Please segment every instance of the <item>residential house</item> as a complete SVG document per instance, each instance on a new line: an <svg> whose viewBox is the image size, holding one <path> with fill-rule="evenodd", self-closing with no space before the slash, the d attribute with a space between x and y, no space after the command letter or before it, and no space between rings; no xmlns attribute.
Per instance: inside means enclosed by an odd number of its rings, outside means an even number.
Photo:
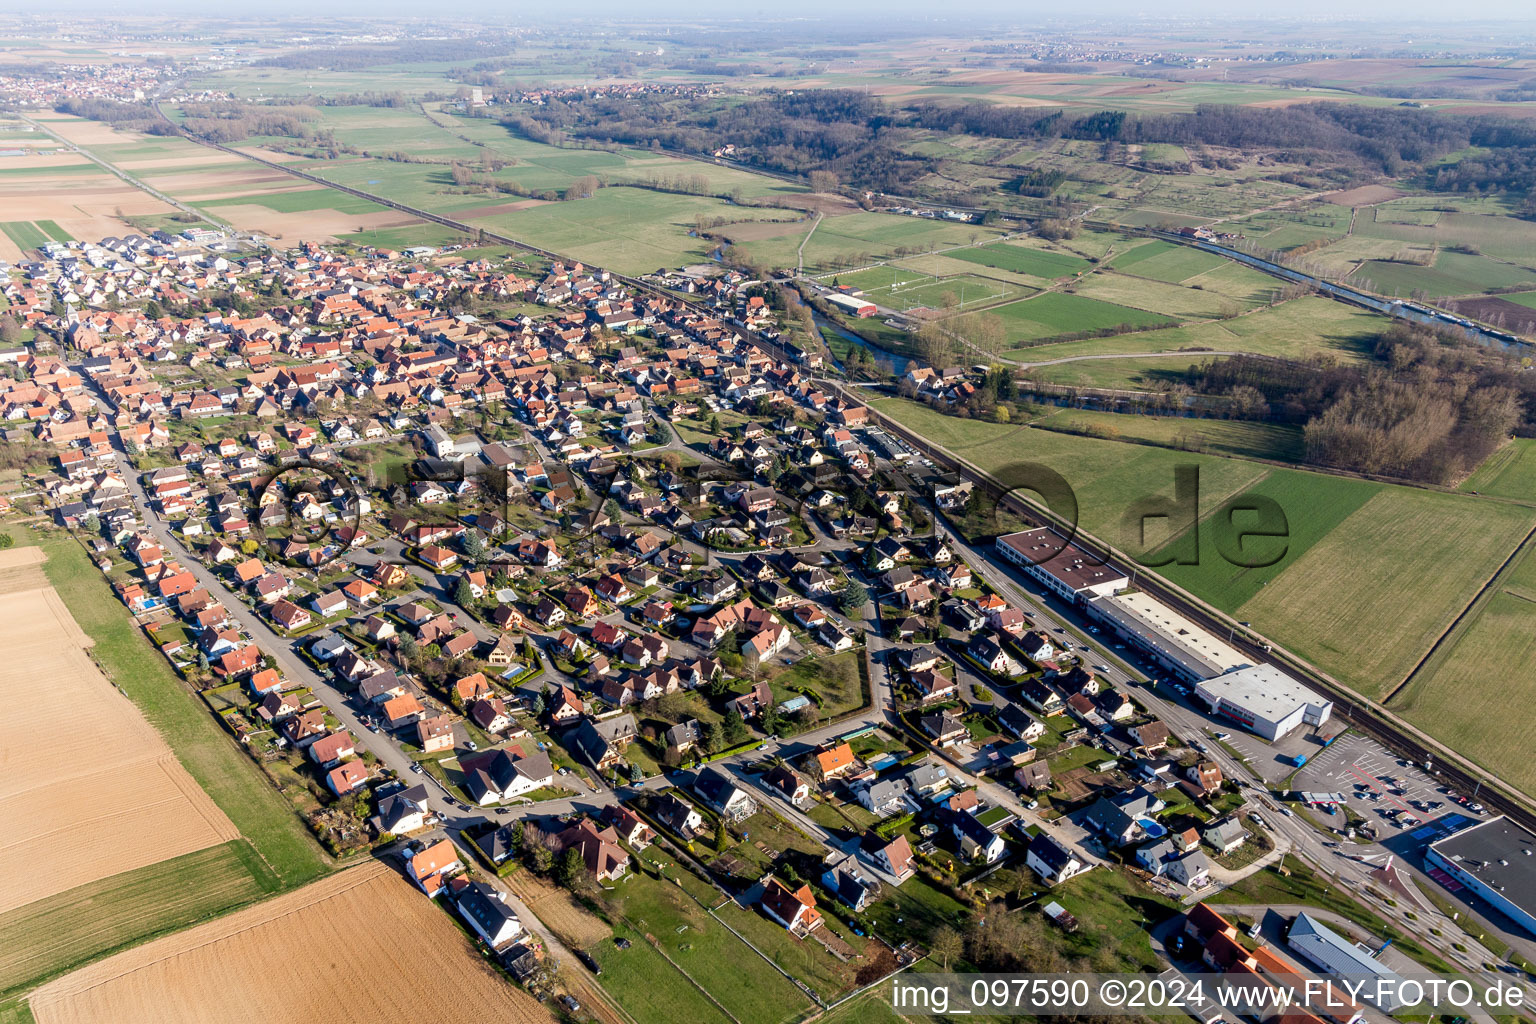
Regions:
<svg viewBox="0 0 1536 1024"><path fill-rule="evenodd" d="M453 719L445 714L419 719L416 723L416 740L423 752L429 753L452 749L454 745L454 726Z"/></svg>
<svg viewBox="0 0 1536 1024"><path fill-rule="evenodd" d="M430 897L436 897L444 891L448 877L462 870L463 866L452 842L445 838L425 847L413 849L406 854L406 876Z"/></svg>
<svg viewBox="0 0 1536 1024"><path fill-rule="evenodd" d="M873 831L869 831L862 837L858 853L877 869L892 877L900 884L914 873L914 859L910 844L906 836L899 833L889 840Z"/></svg>
<svg viewBox="0 0 1536 1024"><path fill-rule="evenodd" d="M638 732L636 721L632 714L624 713L600 720L584 719L579 723L570 740L576 753L600 772L621 760L625 749L635 738Z"/></svg>
<svg viewBox="0 0 1536 1024"><path fill-rule="evenodd" d="M692 788L706 806L728 822L739 822L757 812L758 804L745 790L738 786L721 769L711 766L701 770L693 781Z"/></svg>
<svg viewBox="0 0 1536 1024"><path fill-rule="evenodd" d="M822 925L821 915L815 908L815 899L808 885L803 884L793 891L776 877L770 876L763 889L761 904L766 915L795 935L802 937Z"/></svg>
<svg viewBox="0 0 1536 1024"><path fill-rule="evenodd" d="M619 843L617 832L611 827L601 829L589 819L584 820L556 835L553 842L561 854L573 848L579 851L587 870L600 882L617 880L629 869L629 855Z"/></svg>
<svg viewBox="0 0 1536 1024"><path fill-rule="evenodd" d="M1049 885L1055 885L1087 870L1090 866L1078 857L1075 853L1048 834L1042 831L1032 838L1026 850L1026 865Z"/></svg>
<svg viewBox="0 0 1536 1024"><path fill-rule="evenodd" d="M524 935L525 930L516 914L506 905L504 896L499 889L483 882L471 882L459 890L455 898L455 904L461 915L494 953L502 953L513 948Z"/></svg>

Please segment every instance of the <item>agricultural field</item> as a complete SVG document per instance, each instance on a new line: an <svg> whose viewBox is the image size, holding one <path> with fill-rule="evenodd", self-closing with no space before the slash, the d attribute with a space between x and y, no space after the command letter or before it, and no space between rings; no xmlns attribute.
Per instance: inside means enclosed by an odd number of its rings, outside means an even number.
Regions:
<svg viewBox="0 0 1536 1024"><path fill-rule="evenodd" d="M1179 381L1192 366L1203 366L1215 357L1193 353L1169 353L1148 355L1133 355L1114 359L1077 358L1062 362L1031 365L1029 376L1044 383L1089 388L1102 388L1132 391L1155 391L1159 386Z"/></svg>
<svg viewBox="0 0 1536 1024"><path fill-rule="evenodd" d="M1177 284L1202 275L1228 264L1227 260L1214 254L1190 247L1155 239L1115 257L1111 264L1117 271L1172 284Z"/></svg>
<svg viewBox="0 0 1536 1024"><path fill-rule="evenodd" d="M19 261L23 251L51 241L101 238L133 231L129 218L173 214L176 209L119 179L77 154L61 152L59 156L15 158L0 168L0 260Z"/></svg>
<svg viewBox="0 0 1536 1024"><path fill-rule="evenodd" d="M1362 263L1350 281L1364 285L1381 295L1406 297L1415 292L1422 292L1432 297L1480 294L1492 288L1536 286L1536 270L1513 265L1484 256L1441 250L1431 266L1419 266L1412 263L1373 260Z"/></svg>
<svg viewBox="0 0 1536 1024"><path fill-rule="evenodd" d="M1163 566L1156 571L1193 593L1234 614L1367 696L1382 697L1399 684L1536 523L1536 511L1518 505L1296 470L1270 469L1250 462L1063 434L1028 426L1010 427L960 419L951 434L957 455L982 469L1006 476L1008 465L1028 459L1059 471L1075 491L1082 527L1119 547L1141 549L1120 520L1134 500L1152 494L1171 495L1174 465L1187 464L1199 468L1201 529L1199 566ZM1228 497L1253 492L1275 498L1287 515L1291 536L1282 558L1272 566L1253 570L1231 566L1216 554L1210 517ZM871 405L922 432L937 413L900 399L882 399ZM1148 526L1147 548L1161 549L1168 538ZM1413 602L1383 600L1381 595L1414 593Z"/></svg>
<svg viewBox="0 0 1536 1024"><path fill-rule="evenodd" d="M1364 694L1379 699L1394 690L1536 523L1532 510L1497 502L1397 487L1385 487L1297 559L1235 612ZM1390 600L1386 595L1413 594L1412 601Z"/></svg>
<svg viewBox="0 0 1536 1024"><path fill-rule="evenodd" d="M0 560L0 638L11 655L0 669L0 694L15 706L27 706L28 715L7 717L0 725L0 744L11 763L0 791L0 817L15 824L0 852L0 914L103 878L240 838L234 824L199 787L139 710L110 685L87 653L90 643L42 572L40 548L25 547L8 550ZM58 759L57 736L67 734L89 757ZM38 863L48 863L49 871L36 872ZM38 689L38 679L48 679L51 685Z"/></svg>
<svg viewBox="0 0 1536 1024"><path fill-rule="evenodd" d="M1310 296L1291 300L1219 322L1140 332L1110 337L1038 345L1006 352L1008 358L1027 363L1091 355L1188 351L1239 352L1298 359L1325 352L1348 362L1366 358L1389 321L1382 316L1321 297Z"/></svg>
<svg viewBox="0 0 1536 1024"><path fill-rule="evenodd" d="M276 892L276 880L247 840L241 839L100 879L30 903L0 915L0 994L24 990L101 956L215 916Z"/></svg>
<svg viewBox="0 0 1536 1024"><path fill-rule="evenodd" d="M1489 456L1463 483L1460 489L1464 491L1536 502L1536 439L1516 438Z"/></svg>
<svg viewBox="0 0 1536 1024"><path fill-rule="evenodd" d="M1271 291L1266 280L1255 271L1247 270L1253 277L1247 294L1241 297L1221 293L1213 289L1195 288L1117 273L1103 271L1086 276L1077 286L1077 293L1098 300L1168 316L1183 321L1232 317L1267 302Z"/></svg>
<svg viewBox="0 0 1536 1024"><path fill-rule="evenodd" d="M896 256L936 249L964 252L977 241L997 234L996 230L976 225L872 212L856 211L825 216L804 245L804 260L807 268L835 269L864 266ZM796 267L796 255L806 231L801 229L776 237L739 243L757 260L770 266Z"/></svg>
<svg viewBox="0 0 1536 1024"><path fill-rule="evenodd" d="M110 764L125 762L124 740L139 734L127 725L105 738L79 734L76 722L92 731L121 704L162 747L168 742L179 760L193 795L177 787L170 806L162 802L142 808L131 795L125 804L130 820L115 825L103 819L99 844L92 837L51 844L45 859L80 875L83 870L71 843L97 852L87 880L61 890L47 874L30 873L39 891L25 894L29 902L0 915L0 994L18 992L97 958L228 911L272 893L308 882L328 870L330 864L289 806L174 675L130 620L79 543L65 535L20 531L18 547L2 555L9 567L0 572L0 599L35 589L39 549L48 556L41 568L90 642L90 671L109 676L85 720L74 705L63 728ZM158 821L177 800L189 807L199 785L244 837L135 867L117 855L114 828L129 834L125 850L131 854L145 846L131 815L140 810L146 821ZM173 821L167 830L167 841L185 841L187 826ZM7 749L32 750L40 740L8 743ZM29 708L38 700L34 676L27 687ZM29 611L15 622L26 624L42 612ZM61 664L68 655L51 651L46 655ZM17 798L8 790L5 799L13 807ZM163 775L176 771L154 762Z"/></svg>
<svg viewBox="0 0 1536 1024"><path fill-rule="evenodd" d="M391 867L376 861L176 935L168 936L62 977L33 993L29 1005L38 1024L84 1024L110 1020L155 1020L168 1024L200 1024L205 1021L311 1024L318 1004L329 1021L369 1024L386 1018L428 1021L499 1020L522 1024L548 1024L553 1018L544 1007L481 960L463 931L435 902L424 897Z"/></svg>
<svg viewBox="0 0 1536 1024"><path fill-rule="evenodd" d="M1124 326L1146 328L1172 324L1171 318L1075 294L1048 292L1029 299L1025 299L992 309L986 314L1002 317L1005 326L1007 342L1012 345L1037 339Z"/></svg>
<svg viewBox="0 0 1536 1024"><path fill-rule="evenodd" d="M1512 784L1527 792L1536 789L1536 766L1528 755L1529 718L1522 714L1510 714L1510 708L1530 708L1536 700L1536 675L1529 670L1536 661L1536 631L1531 628L1536 609L1536 562L1528 544L1518 559L1502 576L1446 644L1430 659L1402 690L1390 699L1387 706Z"/></svg>
<svg viewBox="0 0 1536 1024"><path fill-rule="evenodd" d="M1179 448L1253 458L1298 461L1303 453L1300 428L1262 422L1122 414L1078 409L1063 409L1031 422L1033 426L1125 441L1136 441Z"/></svg>

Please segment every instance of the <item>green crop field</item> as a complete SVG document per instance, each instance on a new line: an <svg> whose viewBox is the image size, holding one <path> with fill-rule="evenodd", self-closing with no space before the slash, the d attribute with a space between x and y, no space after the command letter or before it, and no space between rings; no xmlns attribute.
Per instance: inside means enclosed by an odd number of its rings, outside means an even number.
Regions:
<svg viewBox="0 0 1536 1024"><path fill-rule="evenodd" d="M1374 347L1377 336L1389 326L1389 320L1377 314L1319 297L1304 297L1223 321L1070 342L1049 343L1008 351L1006 357L1028 363L1088 355L1169 352L1190 349L1192 361L1198 357L1196 350L1250 353L1297 359L1325 353L1349 362L1364 359Z"/></svg>
<svg viewBox="0 0 1536 1024"><path fill-rule="evenodd" d="M1301 428L1252 421L1201 419L1166 416L1132 415L1090 410L1064 409L1032 422L1035 426L1103 437L1114 440L1137 441L1247 457L1296 461L1302 454Z"/></svg>
<svg viewBox="0 0 1536 1024"><path fill-rule="evenodd" d="M53 220L42 220L34 222L35 226L47 234L51 240L58 242L68 242L74 240L72 236L64 230Z"/></svg>
<svg viewBox="0 0 1536 1024"><path fill-rule="evenodd" d="M46 232L36 224L30 221L14 221L10 222L0 222L0 230L23 251L38 248L52 240Z"/></svg>
<svg viewBox="0 0 1536 1024"><path fill-rule="evenodd" d="M1391 708L1504 779L1526 791L1536 790L1536 763L1529 755L1530 720L1525 711L1536 705L1536 630L1536 561L1528 544L1519 561L1506 572L1470 617L1459 625L1457 633L1389 704Z"/></svg>
<svg viewBox="0 0 1536 1024"><path fill-rule="evenodd" d="M1461 490L1536 502L1536 439L1516 438L1492 454L1462 483Z"/></svg>
<svg viewBox="0 0 1536 1024"><path fill-rule="evenodd" d="M1113 265L1118 271L1169 283L1184 282L1226 265L1228 261L1222 257L1190 247L1160 241L1156 241L1148 245L1137 247L1114 261ZM1166 250L1154 251L1154 246L1169 246Z"/></svg>
<svg viewBox="0 0 1536 1024"><path fill-rule="evenodd" d="M292 213L331 210L347 214L363 214L389 211L386 207L331 188L309 189L196 201L192 205L203 208L251 205L260 206L282 213Z"/></svg>
<svg viewBox="0 0 1536 1024"><path fill-rule="evenodd" d="M1072 333L1092 331L1124 325L1141 328L1171 324L1171 319L1157 314L1100 301L1089 297L1058 292L1047 292L1030 299L1020 300L989 311L986 315L997 315L1003 318L1009 341L1014 343Z"/></svg>
<svg viewBox="0 0 1536 1024"><path fill-rule="evenodd" d="M1052 279L1070 275L1091 266L1088 261L1073 255L1002 242L980 247L957 250L948 254L953 258L1045 279Z"/></svg>
<svg viewBox="0 0 1536 1024"><path fill-rule="evenodd" d="M0 915L0 995L27 989L84 963L164 933L179 930L275 892L278 883L246 840L240 839L92 882Z"/></svg>
<svg viewBox="0 0 1536 1024"><path fill-rule="evenodd" d="M1277 468L1243 489L1244 493L1272 498L1285 514L1288 532L1285 558L1273 567L1251 568L1233 565L1224 559L1217 547L1216 521L1220 506L1207 503L1202 509L1199 538L1199 565L1169 565L1159 568L1157 572L1227 612L1234 612L1258 594L1288 566L1295 564L1304 554L1387 485L1344 477ZM1240 527L1248 520L1240 515L1232 525ZM1256 540L1255 553L1270 550L1256 546L1269 541Z"/></svg>
<svg viewBox="0 0 1536 1024"><path fill-rule="evenodd" d="M1237 610L1237 614L1366 695L1379 698L1397 686L1536 523L1536 511L1500 502L1387 486L1343 521Z"/></svg>

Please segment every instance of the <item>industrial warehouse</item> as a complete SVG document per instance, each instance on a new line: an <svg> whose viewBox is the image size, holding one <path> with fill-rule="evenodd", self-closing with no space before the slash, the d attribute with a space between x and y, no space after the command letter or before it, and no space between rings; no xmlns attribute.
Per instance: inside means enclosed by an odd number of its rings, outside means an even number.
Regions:
<svg viewBox="0 0 1536 1024"><path fill-rule="evenodd" d="M1148 656L1164 669L1184 681L1193 682L1214 677L1252 663L1249 658L1206 630L1144 593L1132 591L1095 598L1089 603L1089 610L1118 636Z"/></svg>
<svg viewBox="0 0 1536 1024"><path fill-rule="evenodd" d="M1110 564L1099 560L1049 528L1043 527L998 537L994 545L999 554L1062 598L1077 604L1085 603L1095 597L1109 596L1127 587L1129 581L1124 573Z"/></svg>
<svg viewBox="0 0 1536 1024"><path fill-rule="evenodd" d="M1467 888L1532 934L1536 936L1536 836L1503 815L1456 833L1429 845L1425 854L1431 875L1450 889Z"/></svg>
<svg viewBox="0 0 1536 1024"><path fill-rule="evenodd" d="M1323 698L1271 665L1264 664L1240 668L1196 684L1195 695L1205 702L1211 711L1234 721L1263 738L1273 741L1304 725L1319 727L1327 722L1332 712L1332 702Z"/></svg>
<svg viewBox="0 0 1536 1024"><path fill-rule="evenodd" d="M1216 712L1271 742L1304 725L1322 726L1331 716L1332 703L1270 664L1255 665L1240 651L1147 594L1130 589L1127 575L1111 564L1098 559L1046 526L999 537L995 543L998 553L1061 598L1080 606L1175 677L1195 685L1195 694Z"/></svg>

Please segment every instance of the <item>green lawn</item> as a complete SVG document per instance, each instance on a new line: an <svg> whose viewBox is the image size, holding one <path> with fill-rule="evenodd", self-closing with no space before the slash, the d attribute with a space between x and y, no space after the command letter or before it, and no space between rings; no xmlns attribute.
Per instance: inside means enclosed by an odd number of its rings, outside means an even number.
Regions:
<svg viewBox="0 0 1536 1024"><path fill-rule="evenodd" d="M734 903L728 903L716 912L717 916L785 971L806 984L824 1000L830 1000L851 989L858 962L841 963L817 943L794 938L781 926L768 919L758 907L743 908Z"/></svg>
<svg viewBox="0 0 1536 1024"><path fill-rule="evenodd" d="M679 968L745 1024L775 1024L796 1017L810 1008L810 1001L784 977L711 916L684 891L671 882L653 878L643 870L635 870L621 882L607 900L621 919L615 935L622 933L624 923L653 938L676 967L669 966L643 939L634 938L630 950L618 950L609 939L590 950L603 966L606 980L610 963L630 969L645 968L653 977L639 986L645 989L654 980L680 998L660 1000L654 1007L642 1003L639 1010L659 1020L712 1019L720 1012L711 1005L705 1018L679 1012L704 996L679 973ZM653 847L643 855L647 863L660 866L668 877L678 877L684 869ZM607 989L624 1003L626 985L608 983ZM632 956L642 944L654 957ZM657 961L647 965L636 962L644 959Z"/></svg>
<svg viewBox="0 0 1536 1024"><path fill-rule="evenodd" d="M278 887L277 880L245 839L241 839L91 882L0 915L0 995L28 989L80 965L163 934L179 930L273 893Z"/></svg>
<svg viewBox="0 0 1536 1024"><path fill-rule="evenodd" d="M1046 279L1052 279L1071 275L1090 266L1088 261L1072 254L1039 249L1005 242L1001 242L975 248L959 249L945 254L951 258Z"/></svg>
<svg viewBox="0 0 1536 1024"><path fill-rule="evenodd" d="M1047 292L1034 297L1006 304L979 315L996 315L1002 317L1008 342L1015 343L1065 334L1094 331L1124 325L1139 328L1167 325L1173 322L1167 317L1079 295L1056 292Z"/></svg>

